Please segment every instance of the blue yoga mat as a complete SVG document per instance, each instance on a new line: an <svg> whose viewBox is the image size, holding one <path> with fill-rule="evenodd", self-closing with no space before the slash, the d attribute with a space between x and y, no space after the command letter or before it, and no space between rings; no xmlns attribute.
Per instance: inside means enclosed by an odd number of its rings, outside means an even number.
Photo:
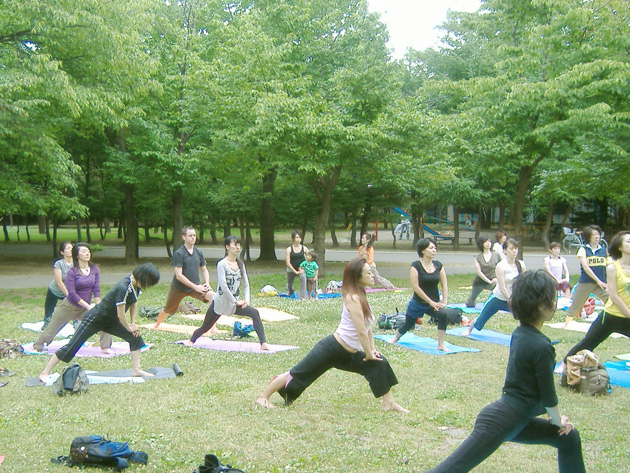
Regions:
<svg viewBox="0 0 630 473"><path fill-rule="evenodd" d="M437 349L437 340L427 337L419 337L411 333L405 333L396 344L418 351L434 355L444 355L462 352L480 352L481 350L474 348L464 347L458 346L445 342L445 347L452 351L446 352ZM373 337L386 342L392 339L395 335L386 335L380 334Z"/></svg>
<svg viewBox="0 0 630 473"><path fill-rule="evenodd" d="M474 340L498 344L506 346L510 346L511 340L511 335L508 335L483 328L481 331L474 329L468 338ZM456 327L458 328L447 329L446 334L462 337L467 328L465 327Z"/></svg>
<svg viewBox="0 0 630 473"><path fill-rule="evenodd" d="M630 388L630 368L627 366L625 361L615 362L609 362L604 363L608 371L609 376L610 380L610 384L623 387Z"/></svg>
<svg viewBox="0 0 630 473"><path fill-rule="evenodd" d="M340 298L342 294L338 293L323 293L318 295L319 300L320 299L325 299ZM298 296L297 293L292 293L294 294L290 295L287 293L278 293L277 296L279 297L291 299L298 300ZM312 294L312 297L314 297L314 294Z"/></svg>
<svg viewBox="0 0 630 473"><path fill-rule="evenodd" d="M483 308L484 304L482 303L478 303L473 307L467 307L465 303L455 303L453 304L448 304L447 307L461 309L463 313L480 313Z"/></svg>

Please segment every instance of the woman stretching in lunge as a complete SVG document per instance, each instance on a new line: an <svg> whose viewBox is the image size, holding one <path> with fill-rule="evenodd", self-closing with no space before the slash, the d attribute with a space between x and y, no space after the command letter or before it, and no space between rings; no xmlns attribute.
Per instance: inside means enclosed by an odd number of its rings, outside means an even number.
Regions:
<svg viewBox="0 0 630 473"><path fill-rule="evenodd" d="M523 273L514 283L511 303L513 315L520 323L512 335L505 381L500 399L484 407L479 413L472 433L451 455L429 473L464 473L473 469L499 448L504 441L512 441L517 443L550 445L558 449L558 464L560 473L585 473L579 434L567 417L560 415L554 380L555 351L549 339L540 330L544 322L553 318L556 305L556 281L543 270ZM546 412L551 420L536 417Z"/></svg>
<svg viewBox="0 0 630 473"><path fill-rule="evenodd" d="M301 395L303 391L328 370L334 368L360 374L366 378L375 397L382 397L384 410L408 411L396 403L391 392L391 387L399 383L389 363L375 348L371 327L375 319L366 298L365 288L373 284L373 278L369 266L364 258L355 258L344 267L342 293L344 303L339 326L333 334L319 341L303 360L289 371L273 378L257 400L258 404L269 409L275 407L268 398L277 391L284 399L287 406Z"/></svg>
<svg viewBox="0 0 630 473"><path fill-rule="evenodd" d="M61 361L70 362L86 340L97 332L102 331L121 338L129 343L132 362L132 376L150 377L155 376L142 370L140 366L140 350L145 344L140 335L140 329L135 323L137 299L142 289L146 289L158 283L160 276L158 269L151 263L144 263L139 266L129 275L122 279L106 294L101 302L87 312L71 340L53 354L45 368L39 376L40 381L47 385L50 380L50 373ZM129 322L126 317L126 311L129 311Z"/></svg>
<svg viewBox="0 0 630 473"><path fill-rule="evenodd" d="M238 257L241 250L240 240L235 236L227 236L224 242L226 256L217 263L217 274L218 280L216 292L208 309L205 318L201 327L195 331L189 340L184 343L188 346L192 346L196 340L213 327L221 315L233 315L244 316L252 318L254 328L259 338L262 350L270 350L267 344L263 325L258 311L249 305L250 297L250 292L248 279L244 264ZM243 298L239 299L241 281L243 292Z"/></svg>

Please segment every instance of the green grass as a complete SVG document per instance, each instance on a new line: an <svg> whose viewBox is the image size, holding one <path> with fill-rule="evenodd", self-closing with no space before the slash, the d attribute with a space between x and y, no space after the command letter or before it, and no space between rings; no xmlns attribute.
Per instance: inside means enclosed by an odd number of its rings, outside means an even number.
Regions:
<svg viewBox="0 0 630 473"><path fill-rule="evenodd" d="M285 371L301 359L319 339L331 333L338 324L341 305L340 299L305 302L253 297L252 305L272 307L299 315L299 320L265 325L270 343L299 345L298 350L268 355L217 352L185 348L171 343L183 337L165 332L144 331L144 339L156 346L142 355L143 367L180 365L185 374L182 378L149 381L138 385L93 385L84 396L55 398L47 388L24 388L25 378L39 374L48 359L43 356L25 356L15 360L0 359L0 365L17 373L1 391L0 454L6 457L1 469L6 472L68 472L67 467L52 464L49 458L68 453L71 440L77 435L98 434L129 442L132 448L149 453L149 464L144 468L132 466L135 471L191 473L207 453L216 453L222 460L250 473L277 472L423 472L445 458L470 432L479 409L500 396L508 353L507 347L447 336L451 343L480 348L481 353L465 353L438 357L376 342L391 363L401 383L392 390L397 401L412 411L407 416L383 412L379 401L374 399L365 381L357 375L331 370L316 382L291 407L266 410L255 406L254 401L272 376ZM615 472L628 471L629 452L624 438L630 430L630 390L617 388L607 397L591 398L558 389L561 409L580 429L588 472ZM0 291L0 327L3 338L16 338L23 343L34 341L36 335L18 328L21 322L41 320L45 289ZM474 472L557 472L556 453L551 448L505 444ZM375 314L404 308L410 296L409 289L403 293L374 293L369 296ZM129 356L107 359L83 359L79 362L88 370L107 370L131 367ZM448 278L452 302L465 301L472 276L458 275ZM627 339L609 339L596 351L603 361L630 350ZM583 335L545 328L547 335L561 342L555 347L559 358ZM168 286L163 283L144 294L139 304L154 307L163 304ZM517 324L509 315L496 315L486 327L509 334ZM253 289L270 282L282 289L284 278L281 274L252 276ZM427 324L416 334L436 338L435 326ZM190 320L174 315L168 322L195 324ZM408 281L393 279L395 284L408 288ZM271 399L280 407L279 396ZM561 311L554 319L564 320Z"/></svg>

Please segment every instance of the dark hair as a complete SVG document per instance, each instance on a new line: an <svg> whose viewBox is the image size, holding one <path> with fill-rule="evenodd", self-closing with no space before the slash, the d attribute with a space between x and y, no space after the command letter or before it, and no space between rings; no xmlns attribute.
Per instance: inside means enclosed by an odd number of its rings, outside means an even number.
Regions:
<svg viewBox="0 0 630 473"><path fill-rule="evenodd" d="M552 241L549 245L549 248L547 249L551 250L555 248L562 248L561 244L560 243L556 241Z"/></svg>
<svg viewBox="0 0 630 473"><path fill-rule="evenodd" d="M480 235L477 241L477 246L479 250L483 252L483 246L486 241L491 241L490 237L487 235Z"/></svg>
<svg viewBox="0 0 630 473"><path fill-rule="evenodd" d="M503 245L504 250L505 249L507 249L508 245L512 245L515 248L519 248L520 243L519 242L518 240L511 238L507 238Z"/></svg>
<svg viewBox="0 0 630 473"><path fill-rule="evenodd" d="M500 242L500 241L503 236L507 236L505 232L500 230L495 233L495 238L496 242Z"/></svg>
<svg viewBox="0 0 630 473"><path fill-rule="evenodd" d="M516 278L512 287L512 294L510 302L511 311L514 318L522 323L532 324L541 318L549 309L555 309L557 296L556 292L557 286L557 281L544 270L541 269L536 271L527 271L521 274Z"/></svg>
<svg viewBox="0 0 630 473"><path fill-rule="evenodd" d="M190 230L196 231L195 230L195 228L191 226L183 226L181 230L181 235L184 236L188 234L186 233Z"/></svg>
<svg viewBox="0 0 630 473"><path fill-rule="evenodd" d="M437 245L436 240L432 237L429 237L425 238L419 239L416 245L416 250L418 255L422 258L422 252L429 247L429 246L432 242L437 248Z"/></svg>
<svg viewBox="0 0 630 473"><path fill-rule="evenodd" d="M81 242L79 242L74 245L72 252L73 265L75 268L79 268L78 256L80 248L82 247L86 247L90 252L90 260L88 263L89 267L93 266L92 261L91 263L92 252L90 247L87 243Z"/></svg>
<svg viewBox="0 0 630 473"><path fill-rule="evenodd" d="M623 240L624 236L630 234L630 231L620 231L613 237L609 245L608 250L611 257L616 260L620 259L622 256L621 246L622 248Z"/></svg>
<svg viewBox="0 0 630 473"><path fill-rule="evenodd" d="M582 232L582 237L585 245L586 244L590 244L591 239L592 237L593 231L597 231L600 235L601 238L603 231L602 230L599 226L595 225L589 225L584 228Z"/></svg>
<svg viewBox="0 0 630 473"><path fill-rule="evenodd" d="M291 238L292 242L295 238L295 237L299 235L301 239L302 237L302 233L300 231L296 230L293 230L291 234Z"/></svg>
<svg viewBox="0 0 630 473"><path fill-rule="evenodd" d="M344 268L342 286L342 296L351 295L358 295L363 312L364 318L368 319L371 315L371 311L364 288L359 285L363 270L367 262L365 258L358 257L349 261Z"/></svg>
<svg viewBox="0 0 630 473"><path fill-rule="evenodd" d="M59 253L62 254L63 254L67 245L71 245L72 243L69 241L63 241L59 246Z"/></svg>
<svg viewBox="0 0 630 473"><path fill-rule="evenodd" d="M316 261L317 257L317 252L315 250L311 249L312 250L309 250L307 254L310 255L313 261Z"/></svg>
<svg viewBox="0 0 630 473"><path fill-rule="evenodd" d="M135 280L140 284L141 288L146 289L155 285L159 282L160 277L160 273L156 266L151 263L143 263L135 268L132 273Z"/></svg>
<svg viewBox="0 0 630 473"><path fill-rule="evenodd" d="M365 246L365 248L366 250L372 247L373 247L374 239L374 235L367 232L362 235L368 236L367 237L367 242Z"/></svg>
<svg viewBox="0 0 630 473"><path fill-rule="evenodd" d="M236 245L241 243L241 239L236 236L232 235L228 235L224 240L224 247L229 246L234 241ZM244 264L242 260L237 256L236 260L240 271L241 271L241 277L243 277L244 268ZM226 251L226 256L227 254L227 249Z"/></svg>

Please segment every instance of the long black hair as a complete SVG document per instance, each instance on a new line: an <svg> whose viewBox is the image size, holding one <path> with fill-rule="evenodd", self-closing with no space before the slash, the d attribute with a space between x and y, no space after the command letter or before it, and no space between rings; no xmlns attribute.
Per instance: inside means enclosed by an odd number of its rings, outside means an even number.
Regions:
<svg viewBox="0 0 630 473"><path fill-rule="evenodd" d="M237 244L241 244L241 240L238 237L233 235L230 235L225 238L224 243L224 248L234 242ZM238 254L236 259L240 272L241 270L241 278L244 272L244 263L240 258ZM227 255L227 248L225 251L226 257Z"/></svg>

